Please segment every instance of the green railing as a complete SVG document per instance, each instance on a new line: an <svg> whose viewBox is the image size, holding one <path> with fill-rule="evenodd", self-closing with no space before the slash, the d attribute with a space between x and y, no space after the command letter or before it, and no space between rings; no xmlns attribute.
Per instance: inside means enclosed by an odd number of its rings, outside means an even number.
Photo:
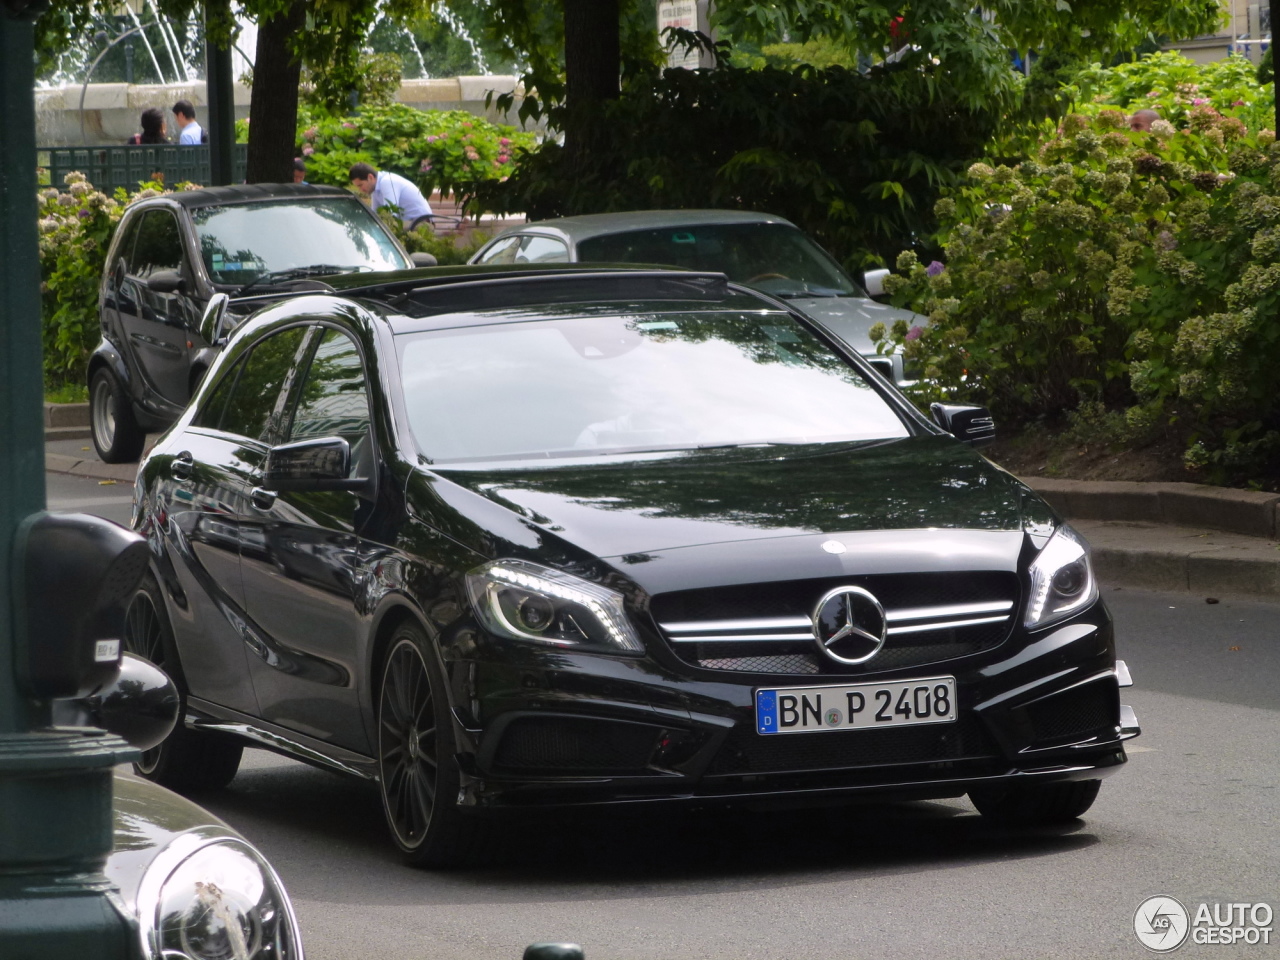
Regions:
<svg viewBox="0 0 1280 960"><path fill-rule="evenodd" d="M186 181L208 186L210 179L210 149L208 145L188 146L166 144L78 147L37 147L38 165L47 171L49 185L65 190L64 178L67 173L77 171L85 174L93 185L104 192L110 193L121 186L133 191L139 182L150 180L157 171L163 174L164 182L169 186ZM233 148L233 180L240 183L244 180L247 161L247 144L236 144Z"/></svg>

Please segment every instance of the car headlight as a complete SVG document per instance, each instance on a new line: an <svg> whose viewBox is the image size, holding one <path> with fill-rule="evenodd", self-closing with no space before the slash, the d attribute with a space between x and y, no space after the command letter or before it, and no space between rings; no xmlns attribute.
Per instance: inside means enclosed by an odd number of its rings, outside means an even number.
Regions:
<svg viewBox="0 0 1280 960"><path fill-rule="evenodd" d="M265 859L250 845L232 837L193 844L189 834L152 864L139 890L138 912L145 956L150 960L304 960L295 913L280 880Z"/></svg>
<svg viewBox="0 0 1280 960"><path fill-rule="evenodd" d="M563 572L521 560L500 560L487 563L467 573L466 583L474 609L485 627L491 632L502 637L563 647L614 653L642 653L644 648L626 613L623 597L614 591Z"/></svg>
<svg viewBox="0 0 1280 960"><path fill-rule="evenodd" d="M1087 547L1078 535L1065 526L1060 526L1030 566L1030 592L1023 624L1029 629L1037 629L1066 618L1093 602L1098 597L1098 588L1092 569Z"/></svg>

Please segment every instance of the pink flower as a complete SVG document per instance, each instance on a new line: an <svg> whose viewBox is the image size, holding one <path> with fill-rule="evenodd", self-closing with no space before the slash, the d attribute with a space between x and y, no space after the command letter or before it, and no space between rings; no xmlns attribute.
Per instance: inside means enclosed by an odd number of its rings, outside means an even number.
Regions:
<svg viewBox="0 0 1280 960"><path fill-rule="evenodd" d="M318 129L314 126L304 131L303 135L304 139L313 140L318 136Z"/></svg>
<svg viewBox="0 0 1280 960"><path fill-rule="evenodd" d="M1192 103L1193 106L1198 106L1203 105L1209 103L1209 100L1206 98L1193 98Z"/></svg>
<svg viewBox="0 0 1280 960"><path fill-rule="evenodd" d="M1245 101L1241 100L1233 101L1232 106L1236 106L1236 107L1245 105Z"/></svg>
<svg viewBox="0 0 1280 960"><path fill-rule="evenodd" d="M353 123L348 121L343 123L342 125L343 129L352 130L356 129L356 125Z"/></svg>
<svg viewBox="0 0 1280 960"><path fill-rule="evenodd" d="M505 164L509 162L509 157L505 154L499 154L496 159L497 164Z"/></svg>
<svg viewBox="0 0 1280 960"><path fill-rule="evenodd" d="M424 159L421 163L420 168L420 172L425 174L432 170L433 166L430 160Z"/></svg>
<svg viewBox="0 0 1280 960"><path fill-rule="evenodd" d="M313 155L315 151L314 147L308 145L303 148L303 156L309 156Z"/></svg>
<svg viewBox="0 0 1280 960"><path fill-rule="evenodd" d="M473 148L468 147L465 152L467 159L471 160L475 160L479 159L479 155L477 151Z"/></svg>
<svg viewBox="0 0 1280 960"><path fill-rule="evenodd" d="M473 127L473 123L469 122L464 122L460 124L461 127L469 129Z"/></svg>
<svg viewBox="0 0 1280 960"><path fill-rule="evenodd" d="M439 135L430 135L426 137L426 143L433 143L440 139Z"/></svg>
<svg viewBox="0 0 1280 960"><path fill-rule="evenodd" d="M934 260L926 267L926 274L931 277L937 276L945 270L945 266L941 262Z"/></svg>
<svg viewBox="0 0 1280 960"><path fill-rule="evenodd" d="M1159 95L1158 91L1152 89L1146 96L1149 98L1154 98Z"/></svg>
<svg viewBox="0 0 1280 960"><path fill-rule="evenodd" d="M510 145L510 139L505 137L499 138L499 143L502 147L506 147Z"/></svg>
<svg viewBox="0 0 1280 960"><path fill-rule="evenodd" d="M918 325L913 325L908 331L905 336L905 340L914 340L919 339L923 332L923 327Z"/></svg>

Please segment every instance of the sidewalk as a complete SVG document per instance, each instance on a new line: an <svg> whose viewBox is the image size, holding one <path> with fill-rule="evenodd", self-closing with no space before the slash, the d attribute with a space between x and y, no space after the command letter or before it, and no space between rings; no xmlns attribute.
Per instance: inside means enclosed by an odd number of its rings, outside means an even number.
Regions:
<svg viewBox="0 0 1280 960"><path fill-rule="evenodd" d="M1188 592L1206 597L1236 596L1280 599L1280 545L1277 541L1280 495L1176 483L1091 482L1037 479L1029 482L1090 541L1097 574L1104 585ZM133 485L137 464L108 465L98 461L89 440L50 439L46 444L46 470Z"/></svg>

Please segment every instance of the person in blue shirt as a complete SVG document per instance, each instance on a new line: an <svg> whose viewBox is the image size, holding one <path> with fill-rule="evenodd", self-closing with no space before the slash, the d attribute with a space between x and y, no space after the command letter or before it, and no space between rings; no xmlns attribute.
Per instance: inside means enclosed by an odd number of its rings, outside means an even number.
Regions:
<svg viewBox="0 0 1280 960"><path fill-rule="evenodd" d="M402 176L386 171L380 172L367 163L356 163L349 169L349 181L362 193L370 199L370 204L375 211L384 206L393 205L399 209L399 215L406 229L414 230L424 223L430 223L432 212L430 206L417 186Z"/></svg>
<svg viewBox="0 0 1280 960"><path fill-rule="evenodd" d="M180 145L198 145L204 142L203 130L195 118L195 109L189 101L184 99L176 102L172 109L180 135L178 141Z"/></svg>
<svg viewBox="0 0 1280 960"><path fill-rule="evenodd" d="M306 179L306 166L304 161L300 158L295 158L293 164L293 182L304 184L309 183Z"/></svg>

